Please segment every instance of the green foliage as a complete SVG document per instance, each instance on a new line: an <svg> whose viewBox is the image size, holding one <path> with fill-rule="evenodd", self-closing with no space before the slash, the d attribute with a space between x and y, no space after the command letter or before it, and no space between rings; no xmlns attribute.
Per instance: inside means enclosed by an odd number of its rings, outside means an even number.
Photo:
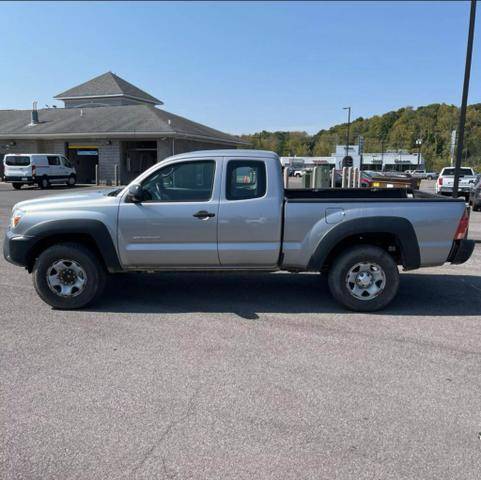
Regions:
<svg viewBox="0 0 481 480"><path fill-rule="evenodd" d="M360 134L365 138L365 152L376 152L401 149L417 153L416 139L420 138L423 142L421 151L428 168L438 170L450 163L451 130L458 128L459 110L455 105L439 104L432 104L415 109L409 106L404 108L368 118L359 117L351 123L350 136L351 144L357 143ZM270 132L264 131L250 135L243 135L242 138L250 142L252 148L271 150L282 156L327 156L334 152L336 144L345 144L347 126L347 122L321 131L311 136L304 132ZM467 112L463 158L463 163L468 166L481 167L481 104L469 105Z"/></svg>

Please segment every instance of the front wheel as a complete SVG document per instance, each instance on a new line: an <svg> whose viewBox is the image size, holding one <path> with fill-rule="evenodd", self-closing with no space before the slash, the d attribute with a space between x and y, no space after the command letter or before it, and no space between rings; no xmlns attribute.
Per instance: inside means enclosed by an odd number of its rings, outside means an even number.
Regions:
<svg viewBox="0 0 481 480"><path fill-rule="evenodd" d="M43 301L55 308L64 309L76 309L84 307L98 298L104 289L106 278L106 272L96 256L87 248L83 245L74 243L62 243L51 246L42 252L35 263L33 271L33 281L35 289Z"/></svg>
<svg viewBox="0 0 481 480"><path fill-rule="evenodd" d="M363 245L348 249L335 260L329 271L328 278L329 289L334 298L341 304L351 310L365 312L375 311L385 308L395 297L399 287L399 272L395 261L384 249L369 245Z"/></svg>
<svg viewBox="0 0 481 480"><path fill-rule="evenodd" d="M74 187L76 183L76 179L75 175L70 175L67 181L67 186L70 187Z"/></svg>
<svg viewBox="0 0 481 480"><path fill-rule="evenodd" d="M39 180L39 188L41 189L45 189L49 188L50 184L48 177L44 176Z"/></svg>

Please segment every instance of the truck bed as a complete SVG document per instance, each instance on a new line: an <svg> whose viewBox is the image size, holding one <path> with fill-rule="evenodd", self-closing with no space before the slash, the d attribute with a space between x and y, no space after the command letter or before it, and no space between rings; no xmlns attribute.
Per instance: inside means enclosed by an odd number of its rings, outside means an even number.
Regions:
<svg viewBox="0 0 481 480"><path fill-rule="evenodd" d="M402 231L414 230L412 242L419 245L420 266L430 266L439 265L446 261L452 247L455 231L466 207L464 199L455 199L407 189L287 189L284 193L283 266L288 269L305 268L313 252L324 240L329 232L336 230L341 232L348 231L358 232L360 228L373 229L382 234L382 222L399 220L409 227Z"/></svg>
<svg viewBox="0 0 481 480"><path fill-rule="evenodd" d="M398 189L391 188L377 189L355 188L348 189L338 188L331 188L327 189L285 189L284 192L285 199L287 203L294 203L298 202L303 203L329 202L374 201L393 201L406 200L410 201L449 202L464 202L464 199L460 198L456 199L451 197L446 197L421 191L402 188Z"/></svg>

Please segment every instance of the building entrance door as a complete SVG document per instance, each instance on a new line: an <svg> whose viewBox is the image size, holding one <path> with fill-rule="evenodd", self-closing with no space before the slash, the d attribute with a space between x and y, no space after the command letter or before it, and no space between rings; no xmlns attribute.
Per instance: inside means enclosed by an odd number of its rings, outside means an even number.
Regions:
<svg viewBox="0 0 481 480"><path fill-rule="evenodd" d="M95 168L98 163L98 148L86 146L82 147L73 145L68 147L68 157L74 167L75 167L77 176L77 183L95 183Z"/></svg>

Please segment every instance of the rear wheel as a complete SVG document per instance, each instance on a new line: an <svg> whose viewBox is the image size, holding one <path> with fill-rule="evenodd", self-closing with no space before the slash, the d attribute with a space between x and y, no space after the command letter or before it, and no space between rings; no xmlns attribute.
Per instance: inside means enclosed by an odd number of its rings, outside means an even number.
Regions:
<svg viewBox="0 0 481 480"><path fill-rule="evenodd" d="M106 272L96 256L87 248L83 245L74 243L62 243L50 247L41 253L34 265L33 274L33 281L35 289L42 300L53 307L61 309L77 309L85 306L97 299L104 289L106 278Z"/></svg>
<svg viewBox="0 0 481 480"><path fill-rule="evenodd" d="M398 291L399 283L399 272L395 261L384 249L370 245L365 245L350 248L338 257L329 270L328 281L331 293L336 300L344 306L352 310L366 312L379 310L387 306L393 299Z"/></svg>
<svg viewBox="0 0 481 480"><path fill-rule="evenodd" d="M24 184L18 183L13 183L12 185L14 189L19 190L20 190L23 185Z"/></svg>

